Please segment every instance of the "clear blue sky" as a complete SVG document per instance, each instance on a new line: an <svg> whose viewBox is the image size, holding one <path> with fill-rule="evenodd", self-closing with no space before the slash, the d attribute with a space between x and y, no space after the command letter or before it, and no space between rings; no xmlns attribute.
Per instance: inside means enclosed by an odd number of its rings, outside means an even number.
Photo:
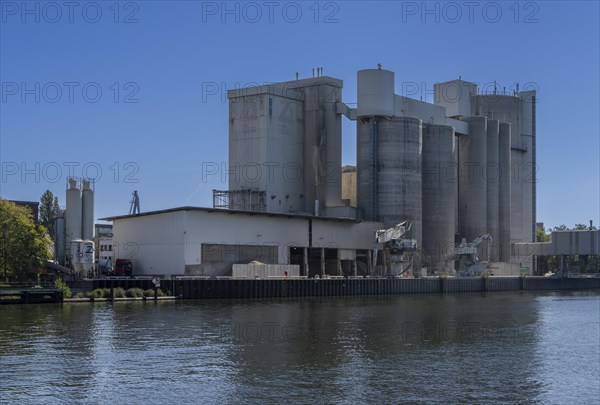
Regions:
<svg viewBox="0 0 600 405"><path fill-rule="evenodd" d="M222 2L178 1L78 2L71 7L60 2L16 2L1 0L0 59L2 90L0 121L2 173L0 195L7 199L36 200L49 188L65 204L65 181L68 173L97 177L96 217L128 213L131 190L139 190L142 212L184 205L212 206L212 189L227 189L227 182L217 175L203 180L203 161L226 165L228 141L228 107L224 90L256 83L293 80L297 71L303 78L312 76L312 67L323 66L324 74L344 80L344 102L356 102L356 71L382 63L384 68L396 71L397 93L401 94L415 83L423 89L423 98L430 101L433 83L458 78L485 84L496 80L499 86L534 83L538 90L538 220L550 226L600 220L599 35L599 2L481 2L471 10L464 2L429 2L425 11L421 2L291 2L229 2L225 8ZM355 164L355 124L344 119L344 164ZM418 99L422 94L405 94Z"/></svg>

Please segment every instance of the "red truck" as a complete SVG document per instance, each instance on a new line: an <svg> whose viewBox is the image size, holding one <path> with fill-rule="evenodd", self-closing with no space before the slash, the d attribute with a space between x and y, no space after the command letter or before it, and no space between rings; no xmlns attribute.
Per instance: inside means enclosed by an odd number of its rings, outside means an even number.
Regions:
<svg viewBox="0 0 600 405"><path fill-rule="evenodd" d="M126 259L117 259L116 262L114 270L115 275L120 276L124 276L131 277L133 272L133 268L132 263L130 260Z"/></svg>

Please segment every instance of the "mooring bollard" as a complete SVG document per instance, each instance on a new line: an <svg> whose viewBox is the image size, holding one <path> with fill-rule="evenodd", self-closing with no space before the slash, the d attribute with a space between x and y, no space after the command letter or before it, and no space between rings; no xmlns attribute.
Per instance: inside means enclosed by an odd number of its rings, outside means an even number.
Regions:
<svg viewBox="0 0 600 405"><path fill-rule="evenodd" d="M158 289L160 286L160 278L156 277L155 276L152 280L152 282L154 286L154 301L157 301L158 297Z"/></svg>
<svg viewBox="0 0 600 405"><path fill-rule="evenodd" d="M525 274L521 274L520 277L520 290L523 291L525 290L525 278L526 278Z"/></svg>

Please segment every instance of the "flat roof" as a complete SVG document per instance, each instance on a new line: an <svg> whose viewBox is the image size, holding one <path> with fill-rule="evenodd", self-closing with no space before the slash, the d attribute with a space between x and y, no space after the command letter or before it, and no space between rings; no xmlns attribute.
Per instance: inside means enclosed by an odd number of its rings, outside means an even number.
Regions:
<svg viewBox="0 0 600 405"><path fill-rule="evenodd" d="M360 223L364 221L358 219L345 217L332 217L318 216L303 214L281 213L236 210L202 207L184 206L183 207L179 207L161 210L146 212L138 214L131 214L101 218L98 220L109 221L113 221L123 219L134 218L146 216L157 215L181 211L197 211L211 213L254 216L275 217L297 219L315 219L320 220L344 222Z"/></svg>
<svg viewBox="0 0 600 405"><path fill-rule="evenodd" d="M319 76L317 77L307 78L282 82L270 83L237 89L232 89L227 91L227 95L229 99L241 97L252 96L260 94L272 94L304 101L304 95L301 91L302 88L320 85L328 85L341 88L343 87L343 81L329 76Z"/></svg>

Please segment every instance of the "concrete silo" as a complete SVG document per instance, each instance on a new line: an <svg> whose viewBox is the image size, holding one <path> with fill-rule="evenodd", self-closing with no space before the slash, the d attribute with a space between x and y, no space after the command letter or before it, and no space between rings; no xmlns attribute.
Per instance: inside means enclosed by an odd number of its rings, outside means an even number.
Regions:
<svg viewBox="0 0 600 405"><path fill-rule="evenodd" d="M499 187L500 177L499 150L499 121L494 119L488 119L487 124L487 145L486 162L485 169L483 173L486 181L487 225L487 233L492 236L492 247L491 249L492 257L487 257L486 260L495 262L498 261L499 221L499 208L500 192Z"/></svg>
<svg viewBox="0 0 600 405"><path fill-rule="evenodd" d="M357 138L357 206L365 219L383 222L386 227L391 227L405 220L412 221L412 228L407 236L416 239L419 247L422 241L422 184L421 167L422 139L422 123L419 119L404 117L396 117L390 118L374 117L360 120L357 124L358 131Z"/></svg>
<svg viewBox="0 0 600 405"><path fill-rule="evenodd" d="M466 238L469 242L482 235L487 233L487 188L484 174L487 156L487 119L483 117L470 117L466 119L469 125L469 135L459 137L459 233L462 238Z"/></svg>
<svg viewBox="0 0 600 405"><path fill-rule="evenodd" d="M447 260L454 244L456 220L457 189L458 179L455 132L453 127L441 125L423 124L422 170L422 202L423 206L422 219L422 246L431 271L451 271L453 262Z"/></svg>
<svg viewBox="0 0 600 405"><path fill-rule="evenodd" d="M499 186L499 237L497 246L499 251L499 261L504 262L510 261L510 237L511 197L511 124L507 123L499 123L499 165L500 169Z"/></svg>
<svg viewBox="0 0 600 405"><path fill-rule="evenodd" d="M420 119L394 117L393 119L382 122L379 128L379 140L378 207L379 217L385 226L392 226L409 219L412 223L412 235L421 245L422 219L422 183L421 166L422 144L422 123Z"/></svg>
<svg viewBox="0 0 600 405"><path fill-rule="evenodd" d="M94 191L92 187L92 183L88 180L83 179L82 184L82 240L92 240L94 236Z"/></svg>
<svg viewBox="0 0 600 405"><path fill-rule="evenodd" d="M66 256L71 258L72 251L71 247L72 247L71 241L82 239L82 195L77 183L77 180L73 178L68 178L68 187L66 191L66 205L65 242Z"/></svg>
<svg viewBox="0 0 600 405"><path fill-rule="evenodd" d="M394 115L395 87L395 76L393 72L380 69L367 69L357 72L357 190L357 208L359 217L368 220L375 220L379 219L378 208L378 173L379 169L378 156L379 126Z"/></svg>

